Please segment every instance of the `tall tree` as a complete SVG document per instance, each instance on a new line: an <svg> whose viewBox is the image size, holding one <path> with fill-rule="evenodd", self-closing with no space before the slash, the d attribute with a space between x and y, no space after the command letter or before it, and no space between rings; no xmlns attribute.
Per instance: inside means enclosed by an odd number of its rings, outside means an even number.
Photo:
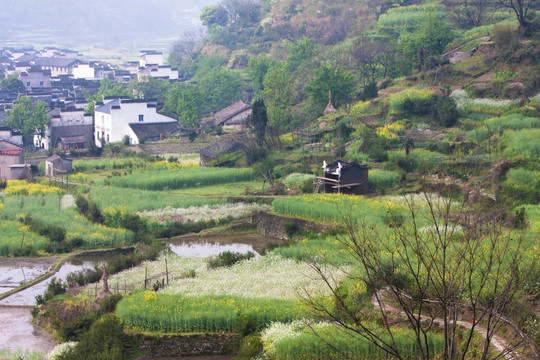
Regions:
<svg viewBox="0 0 540 360"><path fill-rule="evenodd" d="M496 0L499 5L506 8L510 9L514 12L519 23L519 27L521 32L527 35L529 35L527 31L529 26L529 22L527 16L531 5L536 4L539 0Z"/></svg>
<svg viewBox="0 0 540 360"><path fill-rule="evenodd" d="M26 89L24 85L20 79L18 79L18 74L19 73L15 72L6 77L0 81L0 87L13 92L23 93L27 90Z"/></svg>
<svg viewBox="0 0 540 360"><path fill-rule="evenodd" d="M265 140L265 135L267 123L268 123L267 110L263 100L258 98L254 103L252 109L252 114L250 118L251 125L254 127L256 137L257 145L262 146Z"/></svg>
<svg viewBox="0 0 540 360"><path fill-rule="evenodd" d="M289 71L293 71L297 69L301 64L312 59L316 53L317 47L311 38L304 37L295 43L289 44L287 48L289 52L286 59L286 66Z"/></svg>
<svg viewBox="0 0 540 360"><path fill-rule="evenodd" d="M200 18L203 25L208 27L219 26L223 27L227 24L228 20L228 15L227 11L223 6L219 5L208 5L203 8L200 14Z"/></svg>
<svg viewBox="0 0 540 360"><path fill-rule="evenodd" d="M484 25L493 11L495 10L497 4L496 4L495 0L444 0L443 5L447 8L447 13L451 20L459 27L463 29L470 29Z"/></svg>
<svg viewBox="0 0 540 360"><path fill-rule="evenodd" d="M248 63L247 74L251 81L252 86L254 90L256 97L260 97L264 88L264 79L267 73L271 67L277 65L277 61L275 59L265 56L259 56L250 58Z"/></svg>
<svg viewBox="0 0 540 360"><path fill-rule="evenodd" d="M341 105L353 94L355 89L352 74L344 70L340 67L321 66L313 71L313 76L305 89L311 104L316 107L316 109L322 113L329 100L329 90L331 93L332 103L335 107L339 107Z"/></svg>
<svg viewBox="0 0 540 360"><path fill-rule="evenodd" d="M199 81L200 89L204 97L203 110L210 111L218 111L230 105L241 97L241 90L243 86L243 83L238 73L219 67L221 68L214 68Z"/></svg>
<svg viewBox="0 0 540 360"><path fill-rule="evenodd" d="M188 128L193 129L198 129L200 121L203 99L203 95L198 85L190 83L176 83L168 90L166 97L163 110L166 114L178 117L181 123Z"/></svg>
<svg viewBox="0 0 540 360"><path fill-rule="evenodd" d="M21 97L15 101L13 108L9 111L6 119L4 123L12 128L12 129L20 131L25 138L36 134L40 136L44 136L46 126L50 125L50 117L46 114L47 110L46 104L42 101L38 101L34 106L28 97Z"/></svg>
<svg viewBox="0 0 540 360"><path fill-rule="evenodd" d="M184 32L179 39L174 42L169 52L168 59L168 63L174 68L178 69L181 75L181 76L189 78L193 76L196 70L197 59L199 54L197 46L201 41L203 35L190 31L188 32Z"/></svg>
<svg viewBox="0 0 540 360"><path fill-rule="evenodd" d="M159 102L163 102L165 98L166 93L170 84L166 81L149 76L141 76L143 77L133 80L128 86L128 91L133 97L147 100L152 99L156 100Z"/></svg>
<svg viewBox="0 0 540 360"><path fill-rule="evenodd" d="M287 70L285 65L281 64L273 67L267 72L263 82L263 98L267 107L268 114L271 125L280 128L281 130L285 130L291 127L291 119L290 106L294 103L295 99L293 88L293 84L290 73Z"/></svg>
<svg viewBox="0 0 540 360"><path fill-rule="evenodd" d="M404 55L410 59L416 59L417 63L420 67L424 66L427 58L432 55L439 55L443 52L445 48L453 39L453 34L452 30L448 24L439 18L435 12L429 11L424 17L415 31L402 37L400 47Z"/></svg>

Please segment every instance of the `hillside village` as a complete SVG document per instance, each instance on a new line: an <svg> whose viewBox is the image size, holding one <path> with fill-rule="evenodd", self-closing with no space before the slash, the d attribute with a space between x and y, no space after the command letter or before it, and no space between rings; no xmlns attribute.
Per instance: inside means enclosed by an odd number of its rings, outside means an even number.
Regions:
<svg viewBox="0 0 540 360"><path fill-rule="evenodd" d="M539 359L540 254L540 4L536 1L395 1L225 0L203 8L199 16L206 33L184 32L166 52L141 50L137 61L115 64L85 59L85 54L57 47L0 49L0 273L0 317L10 335L0 340L0 359L159 359L184 358L205 360L290 359Z"/></svg>

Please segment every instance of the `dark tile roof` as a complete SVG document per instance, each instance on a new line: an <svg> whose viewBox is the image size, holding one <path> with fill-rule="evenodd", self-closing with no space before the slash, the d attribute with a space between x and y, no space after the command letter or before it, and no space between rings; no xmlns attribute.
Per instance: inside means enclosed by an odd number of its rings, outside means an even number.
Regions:
<svg viewBox="0 0 540 360"><path fill-rule="evenodd" d="M27 63L36 59L38 57L34 54L25 54L15 59L15 62L20 63Z"/></svg>
<svg viewBox="0 0 540 360"><path fill-rule="evenodd" d="M240 100L225 108L215 113L214 116L215 120L214 125L216 126L222 124L233 117L243 112L247 111L251 109L251 105L247 104Z"/></svg>
<svg viewBox="0 0 540 360"><path fill-rule="evenodd" d="M115 99L106 103L95 108L95 111L97 111L105 113L110 114L112 106L113 107L120 106L120 99L116 98L118 99Z"/></svg>
<svg viewBox="0 0 540 360"><path fill-rule="evenodd" d="M348 163L341 160L337 160L327 165L326 164L325 171L326 173L330 173L335 172L338 168L341 163L341 165L342 170L350 169L349 168L357 166L361 168L365 169L369 168L367 164L359 164L355 162L352 162Z"/></svg>
<svg viewBox="0 0 540 360"><path fill-rule="evenodd" d="M83 61L76 59L72 58L54 57L39 57L34 60L35 64L41 66L64 67L74 66L74 65L79 63L83 63Z"/></svg>
<svg viewBox="0 0 540 360"><path fill-rule="evenodd" d="M0 139L0 153L16 151L22 152L23 150L23 148L6 140L2 139ZM8 154L11 155L13 154Z"/></svg>
<svg viewBox="0 0 540 360"><path fill-rule="evenodd" d="M171 122L161 123L134 123L128 124L138 138L144 137L147 140L160 139L162 135L165 136L171 134L176 134L186 129L176 121Z"/></svg>

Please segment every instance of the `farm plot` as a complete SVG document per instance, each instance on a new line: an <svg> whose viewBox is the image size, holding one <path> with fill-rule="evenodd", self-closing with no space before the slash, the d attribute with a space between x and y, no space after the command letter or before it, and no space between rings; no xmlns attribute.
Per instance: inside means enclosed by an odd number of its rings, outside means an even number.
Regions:
<svg viewBox="0 0 540 360"><path fill-rule="evenodd" d="M32 220L47 225L55 225L63 228L66 232L66 240L72 240L78 238L82 239L87 245L108 246L115 246L132 243L133 239L133 233L124 229L114 229L98 224L93 224L77 212L75 208L71 207L61 210L61 196L57 194L47 194L45 195L13 195L4 197L4 209L1 214L2 218L7 220L16 221L27 215L31 216ZM38 241L39 247L42 244Z"/></svg>
<svg viewBox="0 0 540 360"><path fill-rule="evenodd" d="M132 212L147 211L156 209L171 208L189 208L194 207L216 205L225 203L225 200L205 197L179 195L153 191L126 188L97 186L90 190L89 197L99 205L102 209L111 208L125 208Z"/></svg>
<svg viewBox="0 0 540 360"><path fill-rule="evenodd" d="M111 185L119 187L132 188L150 190L168 190L231 183L252 180L254 177L251 169L215 168L191 168L189 169L182 169L163 171L146 171L143 173L134 174L120 177L115 177L110 180Z"/></svg>

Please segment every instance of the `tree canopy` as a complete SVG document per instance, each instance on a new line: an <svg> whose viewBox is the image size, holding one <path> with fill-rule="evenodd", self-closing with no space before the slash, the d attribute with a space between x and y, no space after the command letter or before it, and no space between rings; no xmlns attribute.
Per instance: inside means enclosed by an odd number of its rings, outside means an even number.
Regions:
<svg viewBox="0 0 540 360"><path fill-rule="evenodd" d="M355 91L354 83L352 74L344 70L340 67L321 66L313 71L313 76L305 89L305 91L311 103L318 111L322 112L329 100L329 91L331 91L332 103L335 107L338 107L344 103Z"/></svg>
<svg viewBox="0 0 540 360"><path fill-rule="evenodd" d="M12 129L20 131L25 137L36 134L43 136L45 131L45 127L50 124L50 116L46 115L47 107L43 101L38 101L34 106L28 97L21 97L14 102L13 108L9 111L6 119L4 123L12 128Z"/></svg>
<svg viewBox="0 0 540 360"><path fill-rule="evenodd" d="M239 74L233 71L220 67L209 70L209 73L202 77L199 83L200 89L203 95L204 99L203 109L207 111L217 111L232 104L232 103L240 98L243 84Z"/></svg>
<svg viewBox="0 0 540 360"><path fill-rule="evenodd" d="M18 74L19 73L15 72L6 77L0 81L0 87L10 91L17 92L24 92L27 90L21 80L18 79Z"/></svg>

